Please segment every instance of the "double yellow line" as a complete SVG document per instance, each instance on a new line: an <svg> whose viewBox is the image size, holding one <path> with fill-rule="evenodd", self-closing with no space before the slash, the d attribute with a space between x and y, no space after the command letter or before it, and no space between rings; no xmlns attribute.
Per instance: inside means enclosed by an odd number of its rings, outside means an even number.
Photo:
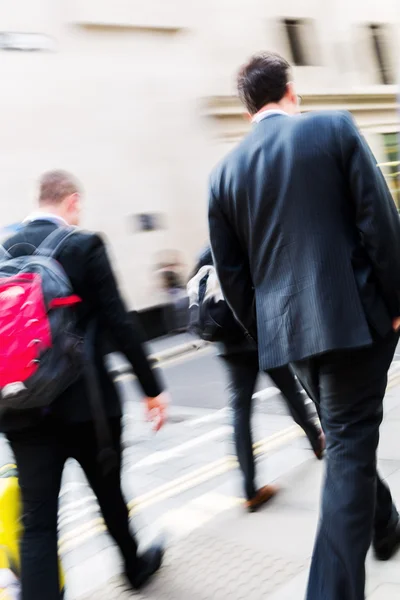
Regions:
<svg viewBox="0 0 400 600"><path fill-rule="evenodd" d="M127 503L131 517L142 510L183 493L230 471L238 466L237 459L233 456L226 456L197 469L186 475L179 477L148 492ZM64 553L80 545L96 535L107 531L103 519L99 517L73 529L59 538L59 551ZM254 455L261 455L275 450L287 443L303 435L302 430L297 426L292 426L254 444Z"/></svg>
<svg viewBox="0 0 400 600"><path fill-rule="evenodd" d="M226 456L197 469L186 475L179 477L148 492L127 503L131 517L142 510L183 493L208 481L235 469L238 465L237 459L233 456ZM62 554L81 545L95 536L108 530L103 519L99 517L79 526L60 537L59 542L59 549ZM284 445L304 435L302 430L298 426L294 425L255 443L253 447L255 456L262 455L277 450ZM400 382L400 369L390 377L387 387L388 391Z"/></svg>
<svg viewBox="0 0 400 600"><path fill-rule="evenodd" d="M235 456L229 455L212 462L184 476L179 477L168 483L158 487L151 491L132 500L128 504L131 517L138 512L162 501L183 493L216 477L232 470L238 467L238 462ZM301 429L297 426L292 426L257 442L253 446L255 456L268 453L297 438L304 435Z"/></svg>

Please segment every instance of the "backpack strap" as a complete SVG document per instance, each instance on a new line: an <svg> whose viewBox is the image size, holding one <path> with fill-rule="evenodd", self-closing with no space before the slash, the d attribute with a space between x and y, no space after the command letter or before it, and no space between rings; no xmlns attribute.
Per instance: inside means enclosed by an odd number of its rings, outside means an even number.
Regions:
<svg viewBox="0 0 400 600"><path fill-rule="evenodd" d="M3 245L0 245L0 260L8 260L12 258L11 254L5 249Z"/></svg>
<svg viewBox="0 0 400 600"><path fill-rule="evenodd" d="M75 228L65 226L60 226L50 233L44 240L36 249L32 255L41 256L50 258L54 258L59 252L62 246L66 240L68 238L76 232Z"/></svg>

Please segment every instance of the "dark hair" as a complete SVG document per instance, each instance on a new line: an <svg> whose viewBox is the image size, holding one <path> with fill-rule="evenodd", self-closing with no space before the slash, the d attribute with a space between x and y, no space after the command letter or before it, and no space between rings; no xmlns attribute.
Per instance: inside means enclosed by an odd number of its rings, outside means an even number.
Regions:
<svg viewBox="0 0 400 600"><path fill-rule="evenodd" d="M280 101L285 94L287 84L289 80L290 64L282 57L278 54L270 52L265 52L253 56L240 70L237 79L237 86L240 98L245 105L250 114L255 114L264 106L270 103L276 103Z"/></svg>

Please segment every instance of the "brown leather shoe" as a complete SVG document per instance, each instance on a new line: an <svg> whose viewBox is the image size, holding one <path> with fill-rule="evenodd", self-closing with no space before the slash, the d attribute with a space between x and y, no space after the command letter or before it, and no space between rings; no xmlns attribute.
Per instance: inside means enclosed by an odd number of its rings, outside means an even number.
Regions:
<svg viewBox="0 0 400 600"><path fill-rule="evenodd" d="M279 489L276 485L267 485L258 490L258 491L253 499L246 501L245 506L248 512L254 512L256 511L274 497L277 493Z"/></svg>

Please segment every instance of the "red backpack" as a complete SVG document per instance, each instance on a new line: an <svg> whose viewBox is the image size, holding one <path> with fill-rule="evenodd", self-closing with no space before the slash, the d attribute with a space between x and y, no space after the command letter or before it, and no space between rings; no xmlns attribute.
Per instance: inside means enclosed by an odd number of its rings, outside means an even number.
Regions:
<svg viewBox="0 0 400 600"><path fill-rule="evenodd" d="M76 325L75 306L81 299L73 293L71 284L64 270L55 258L65 240L75 232L72 228L62 227L53 231L32 254L14 258L0 245L0 412L11 409L17 411L48 406L75 381L81 376L83 368L83 339L77 334Z"/></svg>

